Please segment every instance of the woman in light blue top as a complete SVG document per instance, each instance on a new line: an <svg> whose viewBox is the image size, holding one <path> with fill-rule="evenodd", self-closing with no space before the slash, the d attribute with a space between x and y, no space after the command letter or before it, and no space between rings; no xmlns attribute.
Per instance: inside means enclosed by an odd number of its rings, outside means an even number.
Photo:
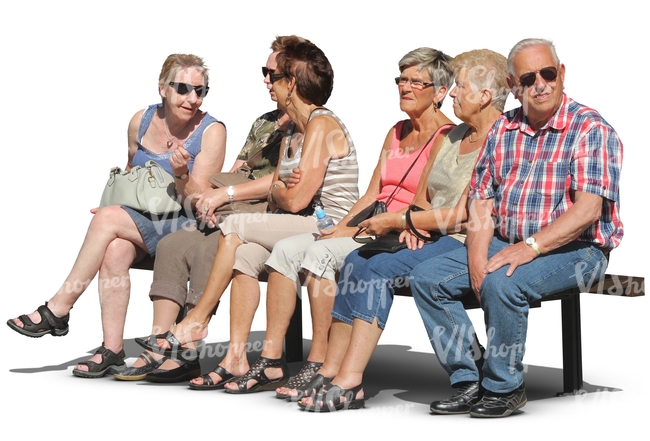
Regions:
<svg viewBox="0 0 650 441"><path fill-rule="evenodd" d="M103 344L91 359L76 366L72 373L81 377L98 377L125 369L123 345L123 331L130 292L129 267L149 254L154 256L156 245L160 239L189 221L184 212L168 217L159 218L122 206L117 205L91 210L94 215L82 247L69 275L53 297L33 313L9 320L7 324L15 331L30 337L40 337L47 334L62 336L68 333L69 312L77 300L98 273L103 332ZM208 177L221 170L225 154L225 126L199 108L209 90L207 69L202 59L194 55L172 54L164 62L159 78L159 92L162 98L162 103L137 112L131 120L128 129L128 159L126 171L137 165L144 166L149 159L157 161L175 177L176 190L181 198L191 200L191 195L200 193L210 187Z"/></svg>

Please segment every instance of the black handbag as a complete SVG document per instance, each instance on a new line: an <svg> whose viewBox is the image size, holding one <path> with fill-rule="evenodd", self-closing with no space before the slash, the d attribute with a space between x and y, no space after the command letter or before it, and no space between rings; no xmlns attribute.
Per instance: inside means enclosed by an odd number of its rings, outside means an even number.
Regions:
<svg viewBox="0 0 650 441"><path fill-rule="evenodd" d="M387 210L386 203L382 201L377 201L377 200L362 210L351 219L347 224L347 226L354 227L363 221L379 214L385 213Z"/></svg>
<svg viewBox="0 0 650 441"><path fill-rule="evenodd" d="M367 239L371 240L357 249L358 254L362 257L366 259L381 253L394 253L406 248L407 246L405 242L400 242L400 234L397 232L391 232L383 236L379 236L373 239L371 236L366 236L358 239Z"/></svg>

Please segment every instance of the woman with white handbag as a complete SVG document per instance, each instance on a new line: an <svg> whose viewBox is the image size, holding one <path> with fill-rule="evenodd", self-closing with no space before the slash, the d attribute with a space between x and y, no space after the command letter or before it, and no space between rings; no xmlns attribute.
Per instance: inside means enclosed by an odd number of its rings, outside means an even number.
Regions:
<svg viewBox="0 0 650 441"><path fill-rule="evenodd" d="M62 336L68 334L70 310L97 274L102 311L103 343L92 358L75 366L73 372L76 376L94 378L126 369L122 338L130 291L129 268L148 254L154 255L157 243L162 237L180 228L189 220L183 210L161 216L143 212L123 205L110 205L90 210L94 215L79 254L68 277L52 297L34 312L7 321L8 326L20 334L31 337L40 337L47 334ZM127 172L138 166L143 167L152 159L174 177L175 188L181 202L187 197L210 187L208 179L213 174L221 170L224 161L226 133L224 125L199 108L209 90L207 67L199 56L183 54L171 54L163 64L158 85L162 103L137 112L130 121L128 128L128 153Z"/></svg>

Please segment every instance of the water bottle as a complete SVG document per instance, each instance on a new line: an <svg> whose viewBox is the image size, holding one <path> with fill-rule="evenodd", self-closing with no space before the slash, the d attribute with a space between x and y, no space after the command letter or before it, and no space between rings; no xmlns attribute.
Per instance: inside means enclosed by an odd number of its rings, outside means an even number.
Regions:
<svg viewBox="0 0 650 441"><path fill-rule="evenodd" d="M317 219L317 228L320 230L325 230L334 226L334 222L332 218L324 212L323 208L319 206L315 206L315 212Z"/></svg>

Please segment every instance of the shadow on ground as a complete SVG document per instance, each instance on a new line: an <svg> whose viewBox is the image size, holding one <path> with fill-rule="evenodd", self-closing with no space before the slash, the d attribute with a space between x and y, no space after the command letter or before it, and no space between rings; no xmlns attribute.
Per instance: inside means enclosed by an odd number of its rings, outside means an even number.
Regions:
<svg viewBox="0 0 650 441"><path fill-rule="evenodd" d="M447 375L438 362L434 354L411 351L409 346L379 344L364 374L364 389L366 398L383 397L382 391L391 391L395 397L408 402L428 405L431 401L446 398L452 393ZM562 390L563 382L562 369L528 365L525 376L528 401L541 400L555 397ZM206 373L215 368L224 355L228 345L228 341L205 344L204 356L201 360L202 372ZM10 369L10 372L30 374L60 370L64 371L80 362L89 359L86 355L81 357L55 365ZM250 363L254 362L260 355L264 331L254 331L250 336L251 347L248 353ZM124 350L128 358L136 358L143 350L133 339L125 340ZM591 393L607 391L614 392L622 390L615 387L591 384L585 381L583 388L584 392ZM290 363L291 374L295 374L301 368L301 362ZM167 384L147 383L154 386L186 387L186 383ZM305 354L309 353L311 341L304 339L303 348ZM87 352L92 355L97 348L93 348ZM374 404L381 405L381 401Z"/></svg>

